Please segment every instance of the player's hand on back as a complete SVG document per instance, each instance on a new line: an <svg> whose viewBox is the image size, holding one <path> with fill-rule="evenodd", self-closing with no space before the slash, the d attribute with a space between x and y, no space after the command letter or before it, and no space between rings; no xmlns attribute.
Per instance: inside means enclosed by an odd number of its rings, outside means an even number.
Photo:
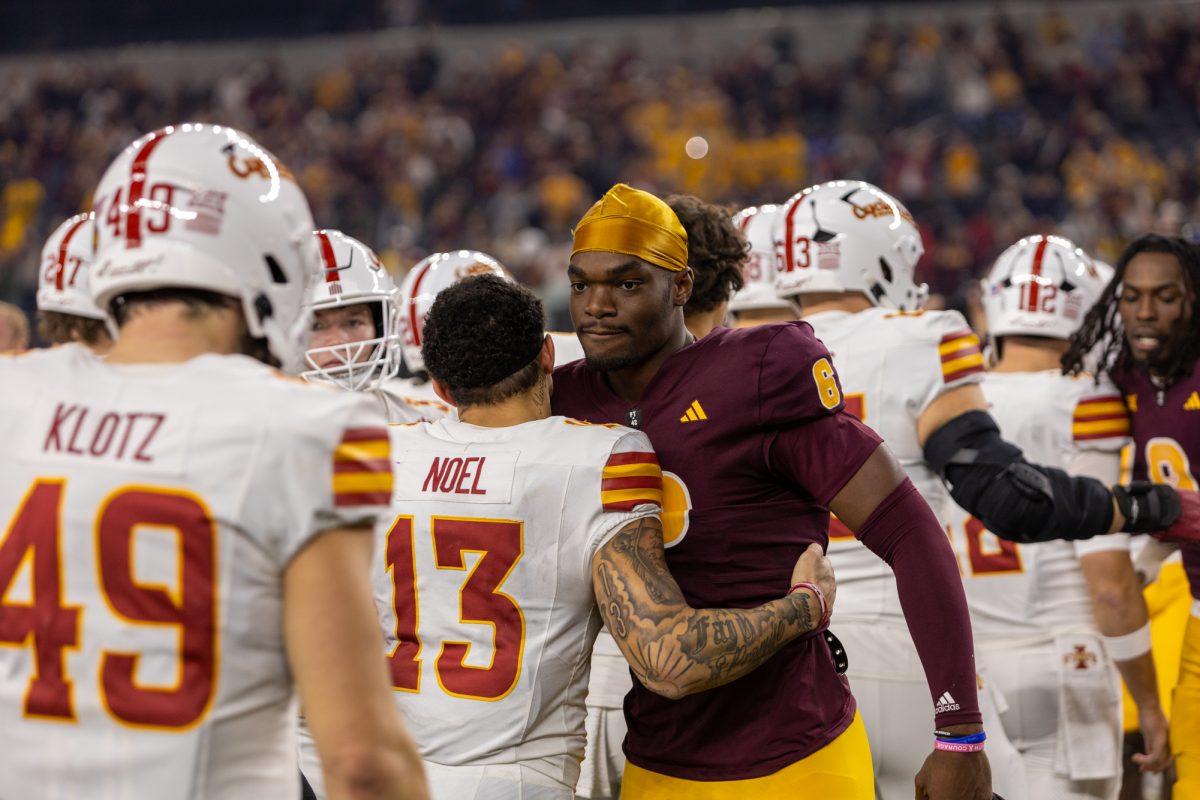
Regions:
<svg viewBox="0 0 1200 800"><path fill-rule="evenodd" d="M808 546L796 562L793 569L790 586L805 582L814 584L822 590L827 607L825 614L826 619L832 613L836 592L836 584L832 562L825 556L823 548L814 542Z"/></svg>

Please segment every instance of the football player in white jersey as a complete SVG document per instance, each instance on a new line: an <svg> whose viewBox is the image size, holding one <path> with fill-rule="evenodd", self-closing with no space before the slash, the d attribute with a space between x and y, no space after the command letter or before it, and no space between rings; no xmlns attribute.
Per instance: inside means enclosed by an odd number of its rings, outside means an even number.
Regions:
<svg viewBox="0 0 1200 800"><path fill-rule="evenodd" d="M38 312L38 336L53 345L78 342L98 354L104 354L113 344L105 323L105 314L94 304L88 286L88 273L92 257L94 229L92 213L75 215L61 223L43 246L38 289L36 297Z"/></svg>
<svg viewBox="0 0 1200 800"><path fill-rule="evenodd" d="M459 408L459 418L393 428L392 448L397 457L394 510L377 576L377 603L388 609L385 624L395 697L421 746L434 795L447 798L571 798L584 748L584 701L593 639L603 619L640 682L666 696L680 696L723 684L753 669L786 641L815 629L835 588L819 547L812 547L797 561L792 579L798 590L751 610L691 609L665 567L660 516L663 476L645 434L617 425L593 425L550 415L550 375L554 364L553 340L544 333L541 304L528 290L496 276L473 276L439 293L422 331L424 359L439 395ZM707 636L699 631L722 630L727 635Z"/></svg>
<svg viewBox="0 0 1200 800"><path fill-rule="evenodd" d="M404 379L404 396L440 401L432 387L421 350L425 320L435 299L441 291L469 275L492 274L512 281L512 276L498 260L483 252L472 250L458 250L431 254L416 264L406 276L401 286L400 299L400 315L404 364L412 377ZM583 352L574 334L551 332L555 347L556 366L583 358Z"/></svg>
<svg viewBox="0 0 1200 800"><path fill-rule="evenodd" d="M302 310L308 278L317 271L308 205L291 176L271 155L238 130L186 123L138 138L109 166L95 192L98 243L90 279L93 298L121 335L103 361L76 344L0 360L0 526L0 794L15 798L291 798L301 793L295 754L297 689L322 753L333 797L428 797L416 748L392 707L369 583L371 527L386 505L391 484L385 421L359 396L292 380L262 361L296 366L309 321Z"/></svg>
<svg viewBox="0 0 1200 800"><path fill-rule="evenodd" d="M1129 535L1117 534L1084 540L1018 544L997 538L966 512L953 505L950 516L952 537L961 562L981 673L1004 698L1002 720L1009 738L1022 753L1031 797L1070 800L1113 800L1120 789L1122 726L1118 668L1136 703L1148 753L1133 757L1142 768L1158 772L1169 764L1167 722L1159 700L1146 607L1129 554ZM1107 380L1097 385L1090 376L1063 376L1060 360L1089 308L1098 300L1106 282L1089 257L1068 239L1039 235L1022 239L1004 251L982 283L984 306L995 363L982 388L1003 435L1036 461L1115 482L1120 474L1120 449L1129 442L1129 420L1120 394Z"/></svg>
<svg viewBox="0 0 1200 800"><path fill-rule="evenodd" d="M744 285L729 299L728 310L732 318L733 327L748 327L773 322L786 322L798 319L798 309L794 303L778 297L775 290L775 244L773 234L774 221L781 207L772 203L744 208L734 216L733 221L747 239L749 250L743 265Z"/></svg>
<svg viewBox="0 0 1200 800"><path fill-rule="evenodd" d="M306 368L300 375L307 380L323 380L353 391L370 391L381 400L390 423L404 423L447 416L451 409L439 400L407 396L408 382L396 378L400 365L400 315L399 290L373 250L358 240L336 230L318 230L313 233L321 256L322 269L311 290L309 306L313 313L312 336L305 356Z"/></svg>
<svg viewBox="0 0 1200 800"><path fill-rule="evenodd" d="M1179 516L1178 498L1174 493L1139 487L1112 487L1090 478L1072 478L1059 468L1027 463L1019 450L1001 439L979 386L985 367L977 338L957 311L922 311L925 289L914 282L914 267L924 249L914 220L898 199L862 181L835 181L806 189L789 200L775 220L777 294L794 301L835 357L847 405L884 438L930 506L946 515L947 479L952 496L1004 536L1029 541L1057 538L1083 538L1122 529L1146 532L1165 528ZM926 755L931 694L923 690L924 676L904 622L892 572L834 519L829 552L844 590L837 625L850 657L849 674L871 742L879 796L884 800L911 795L913 777ZM1021 759L1004 737L987 692L980 693L997 791L1009 800L1024 797ZM935 709L954 708L957 700L944 694L933 699ZM1151 502L1134 502L1133 494L1144 491Z"/></svg>

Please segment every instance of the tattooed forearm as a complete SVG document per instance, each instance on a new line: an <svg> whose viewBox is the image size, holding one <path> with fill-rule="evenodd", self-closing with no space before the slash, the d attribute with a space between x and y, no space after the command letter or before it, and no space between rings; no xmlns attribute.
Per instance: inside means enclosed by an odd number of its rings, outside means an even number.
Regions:
<svg viewBox="0 0 1200 800"><path fill-rule="evenodd" d="M675 697L721 685L748 673L797 636L812 630L818 622L806 593L796 593L753 609L692 609L667 569L663 551L661 525L657 518L646 518L626 526L593 559L593 583L603 619L640 681L656 692Z"/></svg>

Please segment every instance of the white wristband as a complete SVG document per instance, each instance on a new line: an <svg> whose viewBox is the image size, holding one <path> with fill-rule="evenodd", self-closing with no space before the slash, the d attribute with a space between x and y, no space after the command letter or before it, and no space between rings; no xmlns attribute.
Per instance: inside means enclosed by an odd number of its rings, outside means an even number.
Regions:
<svg viewBox="0 0 1200 800"><path fill-rule="evenodd" d="M1102 636L1107 654L1115 661L1125 661L1137 658L1151 651L1152 642L1150 622L1147 622L1144 626L1126 635L1112 637Z"/></svg>

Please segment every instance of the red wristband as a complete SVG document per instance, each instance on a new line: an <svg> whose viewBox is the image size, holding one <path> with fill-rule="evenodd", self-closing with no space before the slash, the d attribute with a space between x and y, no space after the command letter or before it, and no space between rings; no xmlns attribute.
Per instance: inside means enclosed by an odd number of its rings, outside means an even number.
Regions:
<svg viewBox="0 0 1200 800"><path fill-rule="evenodd" d="M818 624L815 629L819 630L828 626L831 613L823 592L815 583L804 581L795 584L790 588L787 594L791 594L799 589L807 589L815 595L818 601L820 609L820 618Z"/></svg>

